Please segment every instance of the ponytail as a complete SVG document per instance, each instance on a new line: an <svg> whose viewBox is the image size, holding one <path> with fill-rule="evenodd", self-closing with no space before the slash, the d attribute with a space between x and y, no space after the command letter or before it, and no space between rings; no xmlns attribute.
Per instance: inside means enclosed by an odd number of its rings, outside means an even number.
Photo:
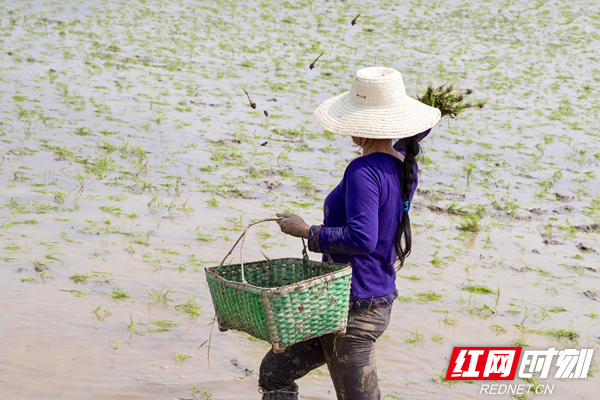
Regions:
<svg viewBox="0 0 600 400"><path fill-rule="evenodd" d="M415 178L414 174L416 162L416 156L420 155L421 149L416 136L412 136L404 139L405 157L403 167L398 167L398 174L400 182L402 195L402 204L406 205L410 199L412 188ZM400 263L398 270L403 267L405 259L411 254L412 238L409 214L405 209L395 235L394 244L397 256Z"/></svg>

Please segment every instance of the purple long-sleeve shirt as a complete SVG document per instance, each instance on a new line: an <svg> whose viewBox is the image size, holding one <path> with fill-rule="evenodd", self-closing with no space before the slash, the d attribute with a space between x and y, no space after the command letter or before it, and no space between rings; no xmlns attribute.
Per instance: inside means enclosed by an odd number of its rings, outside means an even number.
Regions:
<svg viewBox="0 0 600 400"><path fill-rule="evenodd" d="M334 262L352 265L352 278L350 300L365 299L388 295L395 290L396 272L394 266L396 255L394 245L395 234L403 214L402 191L397 169L403 170L403 162L390 154L377 152L357 158L348 165L342 180L324 200L324 223L322 228L309 238L309 248L330 255ZM414 180L410 197L411 202L418 183L418 168L415 164ZM394 145L395 149L404 155L404 140L400 139ZM419 141L429 134L430 129L416 136Z"/></svg>

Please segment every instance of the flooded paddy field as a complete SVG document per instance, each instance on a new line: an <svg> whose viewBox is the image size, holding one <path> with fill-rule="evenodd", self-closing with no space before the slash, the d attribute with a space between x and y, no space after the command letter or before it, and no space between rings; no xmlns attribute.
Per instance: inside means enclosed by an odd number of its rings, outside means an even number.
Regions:
<svg viewBox="0 0 600 400"><path fill-rule="evenodd" d="M257 399L258 366L269 346L241 332L213 332L211 346L198 347L209 338L214 313L203 270L221 261L247 222L283 211L299 213L310 224L321 223L323 198L338 183L348 162L358 154L350 139L323 132L311 118L318 103L348 89L357 68L380 65L400 69L411 97L424 92L428 84L449 84L474 90L474 102L486 102L484 109L469 109L455 121L444 119L422 143L420 186L412 207L413 252L397 280L401 298L395 303L391 325L377 344L380 385L385 398L480 398L478 384L443 381L453 346L503 346L600 348L600 99L600 20L596 1L414 1L403 2L371 1L30 1L0 0L0 361L0 399ZM300 256L300 240L284 236L273 222L256 228L246 242L246 260ZM598 388L600 358L596 353L587 380L543 380L555 386L554 399L594 399ZM335 398L326 368L321 368L299 382L304 399ZM244 88L257 107L251 109Z"/></svg>

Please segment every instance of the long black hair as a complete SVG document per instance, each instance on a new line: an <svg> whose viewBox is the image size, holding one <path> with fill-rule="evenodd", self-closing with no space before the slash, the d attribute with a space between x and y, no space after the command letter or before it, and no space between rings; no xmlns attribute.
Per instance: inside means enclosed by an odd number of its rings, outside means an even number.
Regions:
<svg viewBox="0 0 600 400"><path fill-rule="evenodd" d="M398 173L402 195L402 204L403 208L407 201L409 201L412 191L412 187L415 178L414 173L414 169L416 162L416 157L420 154L421 150L419 143L416 136L404 138L405 159L402 167L398 167ZM394 239L394 244L397 256L400 263L398 270L403 267L405 259L411 254L412 242L412 237L409 213L408 211L404 211L396 232Z"/></svg>
<svg viewBox="0 0 600 400"><path fill-rule="evenodd" d="M402 195L402 205L403 209L405 202L409 201L412 191L412 187L415 178L414 173L416 162L416 157L421 153L421 148L416 136L412 136L403 139L404 143L405 156L403 164L403 167L398 167L398 175L400 183ZM405 259L410 255L412 246L412 237L409 212L404 210L402 218L398 226L394 239L394 245L400 265L397 270L403 267ZM367 139L361 146L364 152L365 147L372 145L371 139Z"/></svg>

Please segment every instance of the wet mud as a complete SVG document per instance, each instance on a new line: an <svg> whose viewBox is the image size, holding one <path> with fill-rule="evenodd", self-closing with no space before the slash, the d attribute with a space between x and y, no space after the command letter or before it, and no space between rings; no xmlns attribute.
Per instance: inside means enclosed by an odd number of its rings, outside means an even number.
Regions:
<svg viewBox="0 0 600 400"><path fill-rule="evenodd" d="M358 155L350 139L323 132L312 120L312 111L321 102L348 89L356 69L380 64L401 70L410 96L421 95L429 84L473 89L473 103L486 102L486 107L467 109L456 121L444 119L422 143L420 186L412 207L413 252L398 277L399 296L387 331L376 344L379 385L385 398L479 398L479 385L443 381L452 346L487 346L576 347L600 349L600 184L599 83L600 20L595 1L497 2L264 1L0 1L0 341L0 399L257 399L257 370L269 346L243 333L213 331L208 351L214 312L202 269L218 264L249 220L271 216L280 211L299 213L310 224L321 223L323 198L338 183L348 162ZM281 234L273 223L254 228L243 253L247 260L300 256L301 242ZM544 380L555 385L554 398L593 399L597 391L600 361L596 354L587 380ZM335 398L327 369L319 368L298 382L304 399Z"/></svg>

